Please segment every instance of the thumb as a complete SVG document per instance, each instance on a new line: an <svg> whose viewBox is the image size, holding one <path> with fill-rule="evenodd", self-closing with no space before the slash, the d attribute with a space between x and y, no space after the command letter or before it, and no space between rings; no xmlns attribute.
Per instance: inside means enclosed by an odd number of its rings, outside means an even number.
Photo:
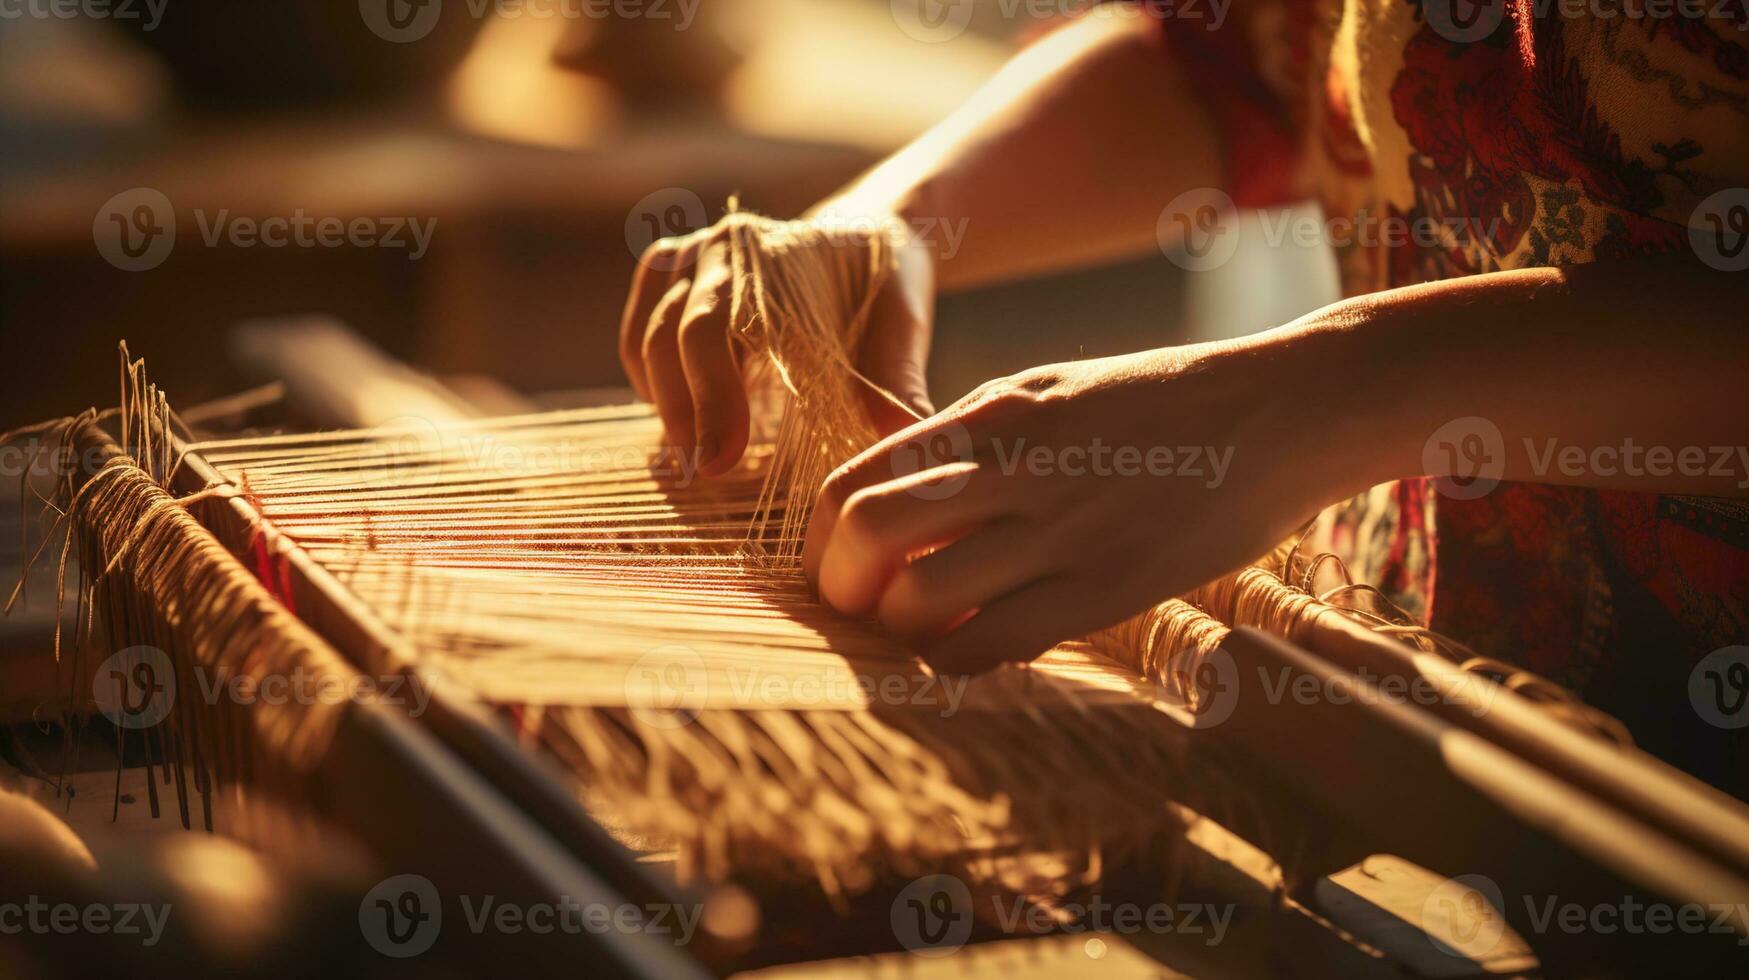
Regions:
<svg viewBox="0 0 1749 980"><path fill-rule="evenodd" d="M862 368L863 374L881 390L865 392L865 399L875 426L882 435L887 435L933 414L935 410L927 392L926 369L930 340L928 328L910 317L895 319L876 319L865 343Z"/></svg>
<svg viewBox="0 0 1749 980"><path fill-rule="evenodd" d="M904 267L906 256L901 256L901 274L890 279L872 306L870 328L864 344L861 368L864 375L884 392L866 392L870 413L878 430L885 436L936 412L928 394L926 374L932 335L933 292L929 278Z"/></svg>

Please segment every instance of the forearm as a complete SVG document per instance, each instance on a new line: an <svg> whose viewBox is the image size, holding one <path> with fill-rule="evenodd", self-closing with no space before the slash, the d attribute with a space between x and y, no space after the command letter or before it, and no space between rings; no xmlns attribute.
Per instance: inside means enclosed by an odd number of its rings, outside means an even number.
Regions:
<svg viewBox="0 0 1749 980"><path fill-rule="evenodd" d="M1023 51L968 104L817 210L896 214L924 237L936 259L938 286L951 289L1099 262L1155 247L1155 226L1161 207L1183 190L1221 184L1221 163L1212 125L1164 50L1158 23L1132 12L1093 13Z"/></svg>
<svg viewBox="0 0 1749 980"><path fill-rule="evenodd" d="M1274 340L1301 352L1289 358L1306 375L1295 386L1321 429L1326 475L1340 494L1406 475L1471 476L1485 463L1498 478L1648 492L1749 497L1749 334L1743 316L1749 297L1744 277L1717 273L1684 256L1496 273L1383 292L1336 304L1280 331Z"/></svg>

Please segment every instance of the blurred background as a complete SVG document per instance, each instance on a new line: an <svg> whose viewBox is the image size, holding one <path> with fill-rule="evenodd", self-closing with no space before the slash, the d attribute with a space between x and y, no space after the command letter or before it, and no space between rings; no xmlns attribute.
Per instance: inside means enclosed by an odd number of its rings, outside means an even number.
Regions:
<svg viewBox="0 0 1749 980"><path fill-rule="evenodd" d="M0 392L4 427L114 401L113 346L125 337L177 403L186 406L260 382L231 334L242 320L315 314L338 321L486 408L518 409L542 394L622 385L613 338L635 256L654 236L684 232L718 218L732 193L751 209L786 217L800 212L960 104L1019 47L1059 24L1078 4L914 0L131 0L108 4L24 4L0 22ZM1107 268L944 298L932 387L939 405L988 378L1032 365L1241 332L1281 322L1335 294L1325 259L1273 248L1188 278L1161 254Z"/></svg>

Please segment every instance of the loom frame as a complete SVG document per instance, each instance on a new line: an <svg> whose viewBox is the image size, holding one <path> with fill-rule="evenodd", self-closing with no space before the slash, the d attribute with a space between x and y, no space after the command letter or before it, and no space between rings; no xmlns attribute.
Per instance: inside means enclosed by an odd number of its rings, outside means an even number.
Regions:
<svg viewBox="0 0 1749 980"><path fill-rule="evenodd" d="M557 811L534 787L562 793L557 783L531 775L540 762L517 750L494 725L433 690L430 706L442 720L414 719L406 710L367 698L347 702L323 764L323 775L302 788L313 797L316 812L357 835L384 861L430 877L444 894L466 894L488 881L519 900L615 905L686 900L661 884L573 804L571 815L580 819L561 836L535 815ZM592 967L602 975L633 980L704 980L716 974L688 951L638 932L586 931L578 937L543 941L486 931L462 952L483 966L512 959L552 975L575 970L580 943L602 956ZM239 531L253 508L240 498L198 502L200 525L237 561L237 547L214 532L214 525ZM362 607L344 612L336 605L320 627L299 616L330 644L331 630L346 626L354 643L383 632ZM112 435L95 424L78 426L72 436L82 452L94 449L101 465L78 474L80 484L124 451ZM185 480L217 476L197 455L188 452L172 492L191 492ZM411 826L446 835L451 846L430 848L426 833L408 833ZM300 553L299 581L326 573ZM473 757L464 757L454 749L457 742L477 748ZM507 783L530 793L513 799L501 787ZM359 669L355 654L336 648L345 663ZM312 609L328 606L311 590ZM176 438L172 450L183 455L187 445ZM324 593L347 602L343 588Z"/></svg>
<svg viewBox="0 0 1749 980"><path fill-rule="evenodd" d="M1536 844L1524 854L1532 881L1547 873L1581 874L1596 861L1612 868L1589 886L1598 894L1643 889L1645 868L1624 851L1652 844L1698 874L1748 897L1749 815L1733 800L1638 753L1610 748L1558 724L1513 691L1495 691L1497 709L1479 717L1451 709L1421 713L1364 706L1341 712L1325 704L1306 714L1313 723L1343 730L1351 748L1368 734L1408 740L1409 775L1444 770L1463 806L1489 812L1500 829L1532 832ZM359 748L340 757L360 760L360 774L389 763L412 766L416 793L384 803L410 808L423 799L450 800L488 840L496 840L526 865L531 852L564 854L565 878L600 880L629 894L671 895L673 890L642 867L581 808L551 765L522 750L480 704L436 690L427 716L416 721L383 710L363 711L346 729ZM1321 752L1331 740L1283 741L1294 727L1277 711L1253 715L1221 736L1187 727L1187 739L1237 746L1239 778L1260 786L1283 787L1282 802L1302 808L1333 834L1301 880L1336 869L1324 866L1372 852L1342 826L1363 826L1373 839L1399 839L1400 853L1431 867L1487 856L1402 838L1402 828L1413 824L1400 804L1365 780L1349 779L1336 794L1313 774L1331 769ZM1295 644L1243 627L1223 646L1247 662L1280 665L1315 678L1359 685L1362 668L1376 676L1456 681L1456 666L1343 620ZM280 545L298 615L360 670L405 670L410 662L380 619L293 542ZM247 554L263 518L245 498L236 495L197 504L200 520L234 555ZM1522 788L1488 770L1516 758L1526 767L1514 775L1543 776L1562 804L1558 811L1535 805ZM1454 731L1494 750L1486 766L1457 772L1437 748ZM191 452L178 474L180 492L225 481L213 467ZM1575 825L1600 822L1631 829L1597 841L1574 832ZM1594 963L1594 950L1549 950L1538 944L1538 954ZM1232 827L1253 843L1265 843L1262 827ZM554 882L535 867L534 878L547 887Z"/></svg>

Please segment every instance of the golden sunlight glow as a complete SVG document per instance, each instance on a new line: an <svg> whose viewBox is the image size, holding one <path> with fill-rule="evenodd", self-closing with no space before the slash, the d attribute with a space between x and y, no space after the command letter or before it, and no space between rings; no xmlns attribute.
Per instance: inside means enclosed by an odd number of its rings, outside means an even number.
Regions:
<svg viewBox="0 0 1749 980"><path fill-rule="evenodd" d="M768 0L751 6L762 12L747 60L728 81L724 95L725 112L735 124L758 135L848 144L882 152L908 141L959 106L1003 64L1012 52L1008 46L968 32L945 43L929 44L918 41L896 28L889 5L837 0Z"/></svg>
<svg viewBox="0 0 1749 980"><path fill-rule="evenodd" d="M223 838L179 834L166 839L159 864L186 897L187 913L204 925L201 931L216 942L240 949L250 948L276 928L283 913L281 889L258 855L241 845Z"/></svg>
<svg viewBox="0 0 1749 980"><path fill-rule="evenodd" d="M567 17L497 17L485 23L467 56L450 79L445 103L456 123L481 135L558 148L577 148L592 144L617 114L618 99L610 84L560 67L553 62L552 52L571 23Z"/></svg>

